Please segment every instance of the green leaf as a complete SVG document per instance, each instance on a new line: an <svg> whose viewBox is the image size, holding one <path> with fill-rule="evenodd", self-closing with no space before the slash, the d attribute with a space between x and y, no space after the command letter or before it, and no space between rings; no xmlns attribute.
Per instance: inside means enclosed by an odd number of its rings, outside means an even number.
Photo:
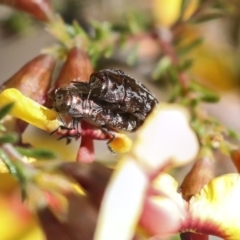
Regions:
<svg viewBox="0 0 240 240"><path fill-rule="evenodd" d="M179 71L185 71L192 67L192 66L194 62L192 59L187 59L181 64L180 64L179 68L178 66Z"/></svg>
<svg viewBox="0 0 240 240"><path fill-rule="evenodd" d="M171 95L168 101L169 102L171 103L176 102L177 99L181 94L182 89L180 85L179 84L175 84L171 92Z"/></svg>
<svg viewBox="0 0 240 240"><path fill-rule="evenodd" d="M239 137L239 134L235 131L231 129L227 129L228 131L228 136L233 139L237 139L238 141Z"/></svg>
<svg viewBox="0 0 240 240"><path fill-rule="evenodd" d="M204 22L213 20L223 17L223 13L221 12L216 12L214 13L208 13L201 16L192 20L191 22L199 24L199 23L203 23Z"/></svg>
<svg viewBox="0 0 240 240"><path fill-rule="evenodd" d="M11 174L18 180L21 186L22 196L22 198L25 198L26 194L25 186L26 184L26 178L24 174L24 171L23 166L21 166L18 164L12 161L11 160L5 153L5 152L0 149L0 157L3 162L6 166L10 173Z"/></svg>
<svg viewBox="0 0 240 240"><path fill-rule="evenodd" d="M56 155L52 152L48 150L42 149L30 149L18 147L16 147L16 150L21 154L28 157L36 158L40 159L44 159L49 160L47 159L52 159L56 158Z"/></svg>
<svg viewBox="0 0 240 240"><path fill-rule="evenodd" d="M214 103L219 101L220 99L220 98L218 94L208 89L201 85L196 82L192 81L190 89L191 89L195 92L198 93L199 97L200 100L204 102Z"/></svg>
<svg viewBox="0 0 240 240"><path fill-rule="evenodd" d="M129 53L126 60L127 64L131 65L130 66L134 65L137 61L137 56L138 44L135 44Z"/></svg>
<svg viewBox="0 0 240 240"><path fill-rule="evenodd" d="M190 2L190 0L182 0L181 9L181 17L185 12L185 11L187 8Z"/></svg>
<svg viewBox="0 0 240 240"><path fill-rule="evenodd" d="M179 80L178 79L178 73L176 68L171 66L170 65L167 69L167 71L166 71L168 75L169 79L173 85L178 84Z"/></svg>
<svg viewBox="0 0 240 240"><path fill-rule="evenodd" d="M155 80L159 79L167 70L171 65L171 62L170 58L165 56L166 57L161 58L158 62L155 69L154 70L152 74L152 78Z"/></svg>
<svg viewBox="0 0 240 240"><path fill-rule="evenodd" d="M203 43L203 38L198 38L196 39L189 44L185 46L178 49L178 55L183 55L188 53L198 46Z"/></svg>
<svg viewBox="0 0 240 240"><path fill-rule="evenodd" d="M0 131L2 132L6 131L6 127L4 126L0 123Z"/></svg>
<svg viewBox="0 0 240 240"><path fill-rule="evenodd" d="M19 139L18 134L14 133L12 133L10 134L4 135L0 137L0 143L16 143L18 140Z"/></svg>
<svg viewBox="0 0 240 240"><path fill-rule="evenodd" d="M113 23L113 30L121 34L121 36L125 36L134 35L144 32L148 31L151 27L153 24L153 20L150 15L147 15L145 14L141 11L131 9L131 11L126 14L122 17L120 21L116 22Z"/></svg>
<svg viewBox="0 0 240 240"><path fill-rule="evenodd" d="M219 95L218 95L214 93L209 91L210 92L206 92L206 90L204 93L200 98L203 102L214 103L218 102L220 99Z"/></svg>
<svg viewBox="0 0 240 240"><path fill-rule="evenodd" d="M104 57L107 58L111 57L113 53L113 47L111 46L107 46L104 50Z"/></svg>
<svg viewBox="0 0 240 240"><path fill-rule="evenodd" d="M15 103L10 103L6 105L0 109L0 119L1 119L9 113L9 112L12 108L14 104Z"/></svg>
<svg viewBox="0 0 240 240"><path fill-rule="evenodd" d="M108 22L100 22L93 20L91 22L91 26L92 26L94 31L94 35L93 39L98 40L98 41L101 40L105 40L109 38L111 34L111 29L112 27L110 23Z"/></svg>
<svg viewBox="0 0 240 240"><path fill-rule="evenodd" d="M16 167L4 152L0 149L0 157L2 161L6 166L8 170L11 174L17 178L18 178L16 174L17 174L17 170Z"/></svg>
<svg viewBox="0 0 240 240"><path fill-rule="evenodd" d="M89 37L85 31L79 24L77 21L73 21L73 23L72 27L74 28L74 32L78 35L79 35L85 39L85 40L89 40Z"/></svg>

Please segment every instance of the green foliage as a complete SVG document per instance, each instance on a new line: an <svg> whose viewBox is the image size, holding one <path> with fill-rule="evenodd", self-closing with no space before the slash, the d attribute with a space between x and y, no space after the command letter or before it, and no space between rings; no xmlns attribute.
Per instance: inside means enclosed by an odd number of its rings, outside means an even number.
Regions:
<svg viewBox="0 0 240 240"><path fill-rule="evenodd" d="M74 20L73 25L68 25L67 27L67 31L69 34L71 38L76 38L76 39L80 38L81 43L84 45L90 57L93 66L95 66L100 58L104 57L107 58L111 56L113 52L114 47L113 42L113 36L112 27L110 23L108 22L101 23L97 21L92 20L89 24L91 29L91 34L87 32L75 21Z"/></svg>
<svg viewBox="0 0 240 240"><path fill-rule="evenodd" d="M212 103L218 102L220 98L219 95L205 87L194 81L192 81L191 84L190 89L194 92L198 94L198 98L203 102L207 102Z"/></svg>
<svg viewBox="0 0 240 240"><path fill-rule="evenodd" d="M144 32L151 28L152 24L153 24L153 20L150 14L148 15L142 12L143 11L130 10L120 21L120 22L113 23L113 30L116 32L120 33L122 36L122 37L126 35L136 35Z"/></svg>
<svg viewBox="0 0 240 240"><path fill-rule="evenodd" d="M0 122L0 132L4 132L5 134L0 135L0 144L7 143L15 143L17 142L19 138L18 139L18 134L14 133L5 133L7 130L4 125L3 126ZM14 103L10 103L6 105L0 109L0 120L4 118L11 110L14 105Z"/></svg>
<svg viewBox="0 0 240 240"><path fill-rule="evenodd" d="M10 103L6 105L0 109L0 120L9 113L9 112L12 108L14 104L15 103Z"/></svg>
<svg viewBox="0 0 240 240"><path fill-rule="evenodd" d="M14 13L10 15L11 16L4 20L3 25L6 31L11 34L22 35L24 35L29 32L29 30L32 26L33 25L33 21L31 17L27 15L20 12L14 12Z"/></svg>
<svg viewBox="0 0 240 240"><path fill-rule="evenodd" d="M7 143L16 143L19 139L19 138L18 134L14 133L8 133L10 134L6 134L2 136L0 136L0 144Z"/></svg>
<svg viewBox="0 0 240 240"><path fill-rule="evenodd" d="M39 159L43 160L43 159L47 160L56 158L56 155L52 152L48 150L42 149L31 149L33 148L27 149L29 148L16 147L16 150L21 154L25 156Z"/></svg>
<svg viewBox="0 0 240 240"><path fill-rule="evenodd" d="M178 52L177 52L179 56L187 54L191 51L195 49L197 48L195 47L197 47L203 43L204 39L200 38L198 38L194 40L188 44L184 46L181 46L178 48Z"/></svg>
<svg viewBox="0 0 240 240"><path fill-rule="evenodd" d="M160 59L156 65L156 66L152 74L152 78L155 80L156 80L163 76L170 67L171 67L172 63L170 58L166 56Z"/></svg>
<svg viewBox="0 0 240 240"><path fill-rule="evenodd" d="M8 170L12 175L14 177L19 181L22 191L22 198L24 199L26 195L25 187L26 181L26 179L24 171L25 171L24 166L22 166L19 162L12 160L1 148L0 150L0 158L4 163L6 166Z"/></svg>

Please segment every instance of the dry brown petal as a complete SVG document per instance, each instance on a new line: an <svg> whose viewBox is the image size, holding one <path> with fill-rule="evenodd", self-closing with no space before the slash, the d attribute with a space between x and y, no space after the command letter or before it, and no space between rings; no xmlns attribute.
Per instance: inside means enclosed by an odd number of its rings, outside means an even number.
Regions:
<svg viewBox="0 0 240 240"><path fill-rule="evenodd" d="M204 186L206 184L211 180L214 178L214 161L207 157L203 158L201 158L196 161L194 165L190 171L186 176L181 186L180 187L183 197L185 200L189 201L191 197L199 192Z"/></svg>
<svg viewBox="0 0 240 240"><path fill-rule="evenodd" d="M46 239L50 240L54 239L65 240L92 240L96 224L97 218L97 212L95 208L91 204L87 197L82 196L78 195L68 195L69 206L68 213L66 221L60 222L49 209L40 210L38 214L40 221L41 225L46 236Z"/></svg>
<svg viewBox="0 0 240 240"><path fill-rule="evenodd" d="M70 82L74 80L74 81L85 82L89 81L89 78L93 70L91 63L87 54L83 51L78 48L73 48L68 54L67 59L63 66L59 75L56 81L55 88L57 88L69 86Z"/></svg>
<svg viewBox="0 0 240 240"><path fill-rule="evenodd" d="M239 173L240 171L240 149L236 149L238 150L233 150L231 153L231 158L234 164L238 171Z"/></svg>
<svg viewBox="0 0 240 240"><path fill-rule="evenodd" d="M94 163L90 164L82 163L71 162L69 163L63 163L60 168L66 175L72 178L80 184L82 188L86 191L89 198L95 206L99 209L105 189L111 176L112 172L112 170L98 163Z"/></svg>
<svg viewBox="0 0 240 240"><path fill-rule="evenodd" d="M15 74L2 85L0 89L1 92L8 88L16 88L24 95L41 104L44 104L47 92L50 86L52 74L55 64L55 60L51 55L42 54L32 60L26 64Z"/></svg>
<svg viewBox="0 0 240 240"><path fill-rule="evenodd" d="M51 19L52 19L54 14L49 0L0 0L0 3L3 4L8 5L19 10L26 12L32 15L39 20L43 21L47 21Z"/></svg>

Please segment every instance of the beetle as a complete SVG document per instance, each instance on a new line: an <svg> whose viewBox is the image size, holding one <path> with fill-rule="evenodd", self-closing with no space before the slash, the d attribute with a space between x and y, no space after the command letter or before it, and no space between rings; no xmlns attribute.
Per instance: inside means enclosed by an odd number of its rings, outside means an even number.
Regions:
<svg viewBox="0 0 240 240"><path fill-rule="evenodd" d="M72 127L69 129L77 129L77 133L80 134L81 130L81 120L84 120L99 128L111 137L108 142L108 146L110 150L109 143L115 139L114 131L119 131L132 132L138 129L142 124L148 115L157 104L157 100L145 86L136 80L130 77L120 70L113 70L105 69L99 71L93 72L89 82L77 82L73 81L68 87L56 89L53 101L53 109L58 112L60 116L65 115L72 117ZM65 125L61 128L68 128Z"/></svg>
<svg viewBox="0 0 240 240"><path fill-rule="evenodd" d="M156 105L158 102L151 92L141 83L127 75L121 70L107 69L103 69L105 70L96 71L91 74L89 82L78 82L72 81L71 85L76 87L82 94L90 95L99 99L113 104L108 106L113 109L117 109L122 111L131 113L139 119L143 121Z"/></svg>
<svg viewBox="0 0 240 240"><path fill-rule="evenodd" d="M136 116L126 112L121 112L111 109L111 107L108 107L109 103L96 99L91 99L79 93L78 89L72 87L60 88L55 91L55 93L53 105L53 109L59 113L62 120L61 114L62 115L72 116L72 124L71 128L64 126L60 128L67 129L77 129L76 135L79 135L81 132L81 120L84 120L99 128L104 132L111 136L109 141L108 139L107 145L110 151L113 152L109 145L113 141L115 137L114 132L117 131L133 132L142 125L143 121L139 120ZM59 138L61 139L65 137L69 137L70 136L64 136ZM67 143L71 140L67 139Z"/></svg>

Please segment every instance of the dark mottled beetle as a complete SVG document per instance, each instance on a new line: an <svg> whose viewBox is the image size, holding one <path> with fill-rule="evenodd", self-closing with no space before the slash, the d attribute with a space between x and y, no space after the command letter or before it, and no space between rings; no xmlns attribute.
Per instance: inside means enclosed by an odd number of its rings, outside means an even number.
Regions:
<svg viewBox="0 0 240 240"><path fill-rule="evenodd" d="M80 120L84 120L96 126L104 129L106 128L131 132L137 129L142 122L135 116L128 113L121 112L115 111L108 107L108 103L95 99L91 99L81 94L77 88L73 87L68 87L66 88L60 88L56 90L54 100L54 104L53 109L62 114L67 115L73 117L73 128L78 128L80 132Z"/></svg>
<svg viewBox="0 0 240 240"><path fill-rule="evenodd" d="M72 82L70 86L65 88L60 88L55 91L53 106L54 109L61 114L67 115L72 117L72 128L78 129L79 134L81 130L80 120L84 120L100 128L111 136L111 138L108 143L114 139L114 133L110 130L132 132L139 128L147 116L158 102L156 99L146 87L137 81L130 77L120 70L111 70L107 69L92 73L89 82Z"/></svg>
<svg viewBox="0 0 240 240"><path fill-rule="evenodd" d="M108 106L112 109L117 109L123 112L128 112L132 114L142 121L144 120L158 102L156 98L152 94L145 86L136 80L127 75L121 70L104 69L99 71L93 72L90 77L90 82L72 82L72 85L78 88L80 92L113 104Z"/></svg>

